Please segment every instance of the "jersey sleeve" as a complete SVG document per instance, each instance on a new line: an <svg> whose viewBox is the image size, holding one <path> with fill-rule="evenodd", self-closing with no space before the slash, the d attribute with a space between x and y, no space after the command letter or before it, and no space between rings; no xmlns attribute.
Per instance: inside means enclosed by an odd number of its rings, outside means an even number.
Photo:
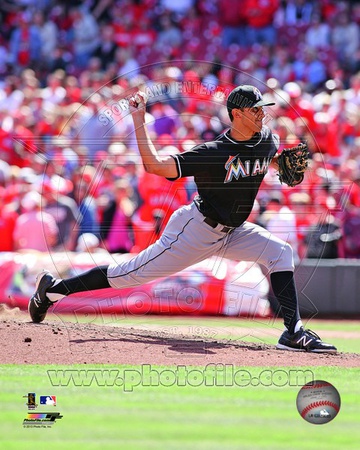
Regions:
<svg viewBox="0 0 360 450"><path fill-rule="evenodd" d="M196 174L202 171L209 155L209 150L205 144L201 144L188 151L180 154L172 155L175 161L177 167L178 175L176 178L168 179L172 181L184 177L196 176Z"/></svg>

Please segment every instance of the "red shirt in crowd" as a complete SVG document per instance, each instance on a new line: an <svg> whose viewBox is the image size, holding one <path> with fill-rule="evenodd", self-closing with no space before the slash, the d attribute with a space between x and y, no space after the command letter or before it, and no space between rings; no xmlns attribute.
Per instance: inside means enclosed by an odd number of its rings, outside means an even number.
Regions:
<svg viewBox="0 0 360 450"><path fill-rule="evenodd" d="M256 28L261 28L272 24L273 22L274 15L277 10L279 6L279 0L245 0L244 10L245 16L249 26Z"/></svg>

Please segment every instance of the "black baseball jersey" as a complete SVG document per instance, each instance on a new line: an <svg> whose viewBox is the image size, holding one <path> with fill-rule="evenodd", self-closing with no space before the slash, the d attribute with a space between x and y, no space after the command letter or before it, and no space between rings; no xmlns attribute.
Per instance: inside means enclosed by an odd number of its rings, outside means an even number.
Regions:
<svg viewBox="0 0 360 450"><path fill-rule="evenodd" d="M178 178L193 176L198 190L198 195L194 200L200 212L205 216L227 226L238 227L247 219L252 209L259 187L278 148L278 136L273 134L268 127L263 127L262 131L255 134L249 141L237 141L231 138L228 130L214 141L201 144L186 152L174 156L178 171Z"/></svg>

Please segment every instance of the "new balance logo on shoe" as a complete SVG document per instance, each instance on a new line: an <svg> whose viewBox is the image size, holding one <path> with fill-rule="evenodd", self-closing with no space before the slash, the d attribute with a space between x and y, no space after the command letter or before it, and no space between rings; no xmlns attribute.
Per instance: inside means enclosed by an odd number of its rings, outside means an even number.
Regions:
<svg viewBox="0 0 360 450"><path fill-rule="evenodd" d="M313 337L308 338L308 340L307 341L307 336L304 334L297 342L296 340L297 344L301 345L301 342L304 348L305 348L310 344L313 339Z"/></svg>

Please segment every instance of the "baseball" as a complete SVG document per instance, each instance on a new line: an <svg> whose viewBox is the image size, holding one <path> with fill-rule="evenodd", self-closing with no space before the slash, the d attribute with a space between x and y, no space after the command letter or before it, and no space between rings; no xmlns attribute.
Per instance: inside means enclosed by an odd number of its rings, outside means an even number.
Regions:
<svg viewBox="0 0 360 450"><path fill-rule="evenodd" d="M329 422L335 418L339 411L341 402L339 393L335 387L326 381L321 380L317 380L308 383L301 388L298 394L296 402L299 414L307 421L313 424L324 424Z"/></svg>
<svg viewBox="0 0 360 450"><path fill-rule="evenodd" d="M147 99L147 97L145 93L143 92L141 92L141 96L138 94L137 93L134 97L135 102L136 100L137 106L137 107L142 106L146 103Z"/></svg>

